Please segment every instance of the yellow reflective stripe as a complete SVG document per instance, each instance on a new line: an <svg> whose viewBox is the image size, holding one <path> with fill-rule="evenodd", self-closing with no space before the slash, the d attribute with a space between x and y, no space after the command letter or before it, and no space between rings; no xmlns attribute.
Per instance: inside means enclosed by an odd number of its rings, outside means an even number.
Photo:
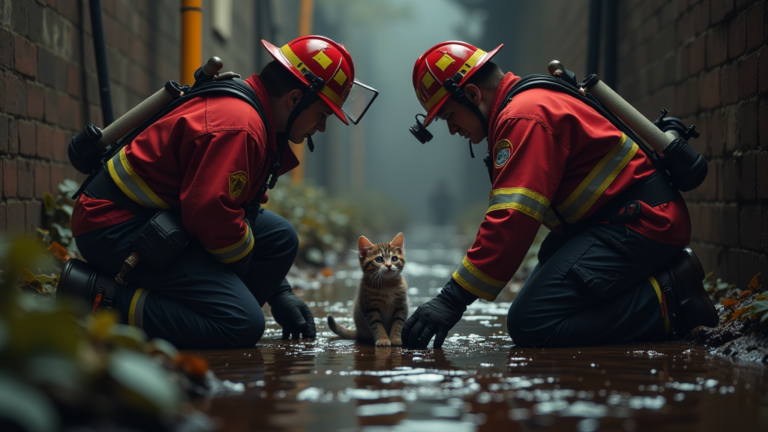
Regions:
<svg viewBox="0 0 768 432"><path fill-rule="evenodd" d="M143 309L144 303L149 291L138 287L132 298L129 310L129 325L136 327L143 328Z"/></svg>
<svg viewBox="0 0 768 432"><path fill-rule="evenodd" d="M425 105L425 109L429 110L438 102L444 97L447 95L447 91L445 87L441 87L430 99Z"/></svg>
<svg viewBox="0 0 768 432"><path fill-rule="evenodd" d="M462 263L453 274L453 278L463 287L474 294L479 296L487 300L493 300L505 286L505 282L499 281L486 275L472 264L465 256Z"/></svg>
<svg viewBox="0 0 768 432"><path fill-rule="evenodd" d="M486 52L480 49L476 49L478 50L467 60L459 71L462 75L466 75L467 71L473 67L478 62L480 58L486 54Z"/></svg>
<svg viewBox="0 0 768 432"><path fill-rule="evenodd" d="M508 202L510 203L497 204L490 207L486 213L498 210L513 209L532 217L539 222L543 222L544 215L531 208L522 204L515 202Z"/></svg>
<svg viewBox="0 0 768 432"><path fill-rule="evenodd" d="M155 208L170 209L170 206L157 196L132 168L126 157L124 148L108 162L108 170L113 180L123 192L133 200L144 207Z"/></svg>
<svg viewBox="0 0 768 432"><path fill-rule="evenodd" d="M239 241L232 245L220 249L212 250L207 250L219 261L225 263L231 263L243 258L252 250L254 244L252 232L250 226L246 224L247 230L243 237Z"/></svg>
<svg viewBox="0 0 768 432"><path fill-rule="evenodd" d="M519 211L536 219L537 221L542 222L544 218L544 214L548 209L550 201L547 198L535 192L525 188L518 187L516 188L501 188L493 190L490 194L489 208L487 213L497 210L508 209L514 209Z"/></svg>
<svg viewBox="0 0 768 432"><path fill-rule="evenodd" d="M556 207L565 221L569 223L577 222L594 204L636 154L638 146L630 139L623 133L621 139L598 163L589 173L563 203ZM560 222L553 213L545 215L545 219L550 226L557 226Z"/></svg>
<svg viewBox="0 0 768 432"><path fill-rule="evenodd" d="M664 312L665 303L663 300L661 291L659 285L657 281L653 276L649 276L648 279L653 287L657 295L658 300L663 313L666 312L664 317L665 325L665 333L669 333L670 329L669 313L668 310Z"/></svg>
<svg viewBox="0 0 768 432"><path fill-rule="evenodd" d="M303 74L305 69L312 72L310 68L299 59L288 45L284 45L281 50L285 56L291 63L291 64ZM321 89L321 93L328 97L332 101L340 108L344 102L340 95L339 95L334 91L327 85L326 85Z"/></svg>

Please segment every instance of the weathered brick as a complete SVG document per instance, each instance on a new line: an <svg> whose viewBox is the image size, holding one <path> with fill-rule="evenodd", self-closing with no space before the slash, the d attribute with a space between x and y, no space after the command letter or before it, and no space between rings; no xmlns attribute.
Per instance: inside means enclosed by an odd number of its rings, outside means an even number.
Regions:
<svg viewBox="0 0 768 432"><path fill-rule="evenodd" d="M756 153L747 153L742 156L739 168L740 182L740 198L746 200L752 200L756 198Z"/></svg>
<svg viewBox="0 0 768 432"><path fill-rule="evenodd" d="M720 72L720 96L722 105L725 106L733 104L738 101L738 84L739 70L738 63L734 62L723 66Z"/></svg>
<svg viewBox="0 0 768 432"><path fill-rule="evenodd" d="M33 77L36 75L36 47L31 43L25 39L19 36L16 36L14 46L14 68L19 72L25 75Z"/></svg>
<svg viewBox="0 0 768 432"><path fill-rule="evenodd" d="M737 193L740 188L740 183L737 169L736 160L732 159L729 159L722 162L722 181L720 185L720 189L719 198L725 201L732 201L736 199Z"/></svg>
<svg viewBox="0 0 768 432"><path fill-rule="evenodd" d="M68 82L67 90L69 94L76 98L80 98L82 95L82 77L80 68L73 64L68 64L67 72Z"/></svg>
<svg viewBox="0 0 768 432"><path fill-rule="evenodd" d="M37 49L37 77L40 82L51 87L55 87L56 73L56 56L44 48Z"/></svg>
<svg viewBox="0 0 768 432"><path fill-rule="evenodd" d="M35 2L29 2L28 19L28 32L30 40L35 43L41 43L43 34L43 7Z"/></svg>
<svg viewBox="0 0 768 432"><path fill-rule="evenodd" d="M0 66L2 66L9 69L13 67L13 63L14 53L13 55L14 38L12 34L6 30L0 28Z"/></svg>
<svg viewBox="0 0 768 432"><path fill-rule="evenodd" d="M37 126L37 130L36 153L37 157L44 159L51 159L53 154L53 129L47 126L38 124Z"/></svg>
<svg viewBox="0 0 768 432"><path fill-rule="evenodd" d="M36 152L36 133L35 126L33 123L26 121L18 121L19 153L26 156L35 156Z"/></svg>
<svg viewBox="0 0 768 432"><path fill-rule="evenodd" d="M24 199L31 199L34 195L34 172L31 163L25 160L17 160L18 180L18 197Z"/></svg>
<svg viewBox="0 0 768 432"><path fill-rule="evenodd" d="M30 118L38 120L43 120L44 116L44 112L45 92L43 87L32 83L27 83L27 114Z"/></svg>
<svg viewBox="0 0 768 432"><path fill-rule="evenodd" d="M18 173L16 160L10 159L2 160L3 166L3 196L5 199L14 198L18 195Z"/></svg>
<svg viewBox="0 0 768 432"><path fill-rule="evenodd" d="M691 13L696 15L695 22L695 28L697 35L707 30L710 26L711 6L710 7L711 0L705 0L695 6Z"/></svg>
<svg viewBox="0 0 768 432"><path fill-rule="evenodd" d="M63 131L58 129L53 131L52 139L53 149L52 151L53 155L53 159L58 162L68 162L67 148L69 141L70 137Z"/></svg>
<svg viewBox="0 0 768 432"><path fill-rule="evenodd" d="M737 11L741 11L745 9L757 1L758 0L737 0L736 5Z"/></svg>
<svg viewBox="0 0 768 432"><path fill-rule="evenodd" d="M706 61L706 37L703 35L693 41L690 47L690 58L689 62L690 66L690 74L697 74L705 69Z"/></svg>
<svg viewBox="0 0 768 432"><path fill-rule="evenodd" d="M711 24L716 24L723 21L727 20L733 17L736 11L735 4L735 0L712 0L711 7Z"/></svg>
<svg viewBox="0 0 768 432"><path fill-rule="evenodd" d="M750 204L746 205L742 205L739 224L740 228L740 245L745 248L754 250L758 250L761 248L762 220L761 208L760 204Z"/></svg>
<svg viewBox="0 0 768 432"><path fill-rule="evenodd" d="M720 69L716 69L709 72L705 73L700 82L701 107L705 109L713 109L720 106Z"/></svg>
<svg viewBox="0 0 768 432"><path fill-rule="evenodd" d="M66 179L65 174L64 167L56 165L51 165L51 187L54 191L58 190L58 185L62 183Z"/></svg>
<svg viewBox="0 0 768 432"><path fill-rule="evenodd" d="M7 113L15 115L26 115L27 111L26 104L26 84L23 80L11 73L5 73L5 109Z"/></svg>
<svg viewBox="0 0 768 432"><path fill-rule="evenodd" d="M28 32L28 0L18 0L9 2L12 8L11 13L12 20L11 21L13 31L22 36L27 36Z"/></svg>
<svg viewBox="0 0 768 432"><path fill-rule="evenodd" d="M46 89L45 94L45 121L52 124L58 124L59 120L59 95L55 90L51 89Z"/></svg>
<svg viewBox="0 0 768 432"><path fill-rule="evenodd" d="M738 115L739 147L738 147L743 150L753 149L757 148L758 142L758 101L750 101L739 106Z"/></svg>
<svg viewBox="0 0 768 432"><path fill-rule="evenodd" d="M78 25L80 21L79 14L78 4L78 0L57 0L56 10L60 13L74 24Z"/></svg>
<svg viewBox="0 0 768 432"><path fill-rule="evenodd" d="M725 153L730 154L737 149L739 144L737 118L738 120L738 108L736 105L732 105L724 109L726 133L725 138Z"/></svg>
<svg viewBox="0 0 768 432"><path fill-rule="evenodd" d="M728 23L728 57L731 59L736 59L744 53L746 49L746 14L742 13Z"/></svg>
<svg viewBox="0 0 768 432"><path fill-rule="evenodd" d="M9 123L10 119L4 116L0 116L0 155L8 154L9 150Z"/></svg>
<svg viewBox="0 0 768 432"><path fill-rule="evenodd" d="M39 162L35 162L34 171L35 198L39 199L43 199L43 194L47 192L51 192L50 171L50 166Z"/></svg>
<svg viewBox="0 0 768 432"><path fill-rule="evenodd" d="M42 225L43 212L42 203L38 201L31 201L25 203L25 215L26 219L25 230L27 233L31 233L35 231L35 229L40 228Z"/></svg>
<svg viewBox="0 0 768 432"><path fill-rule="evenodd" d="M725 62L727 58L728 44L728 34L726 25L717 27L707 34L707 67L712 68Z"/></svg>
<svg viewBox="0 0 768 432"><path fill-rule="evenodd" d="M738 205L734 203L735 204L726 204L723 206L722 219L722 228L723 233L722 238L722 244L729 246L738 246L739 242L739 216Z"/></svg>
<svg viewBox="0 0 768 432"><path fill-rule="evenodd" d="M757 194L758 198L763 200L768 199L768 151L764 151L759 153L757 157L757 170Z"/></svg>
<svg viewBox="0 0 768 432"><path fill-rule="evenodd" d="M0 202L0 235L5 235L7 232L7 206L5 202Z"/></svg>
<svg viewBox="0 0 768 432"><path fill-rule="evenodd" d="M8 147L8 154L12 156L17 155L19 151L18 134L18 121L15 119L9 119Z"/></svg>
<svg viewBox="0 0 768 432"><path fill-rule="evenodd" d="M9 200L7 203L7 226L6 231L10 237L15 237L23 235L25 230L25 206L23 202L15 200Z"/></svg>
<svg viewBox="0 0 768 432"><path fill-rule="evenodd" d="M757 94L758 90L758 84L759 80L758 73L758 58L757 53L754 53L746 57L739 62L739 72L738 93L739 99L747 99Z"/></svg>
<svg viewBox="0 0 768 432"><path fill-rule="evenodd" d="M748 53L758 48L764 44L765 32L765 3L761 1L749 8L746 12L746 46Z"/></svg>
<svg viewBox="0 0 768 432"><path fill-rule="evenodd" d="M768 93L768 46L764 46L759 52L759 65L758 69L759 75L759 91L762 95Z"/></svg>

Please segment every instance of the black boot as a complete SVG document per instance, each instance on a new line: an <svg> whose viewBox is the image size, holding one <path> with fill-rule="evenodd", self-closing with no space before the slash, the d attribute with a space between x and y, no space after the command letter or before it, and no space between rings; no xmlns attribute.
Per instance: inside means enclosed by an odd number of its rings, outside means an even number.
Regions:
<svg viewBox="0 0 768 432"><path fill-rule="evenodd" d="M57 296L71 298L86 302L94 311L98 308L103 308L112 309L116 294L120 286L113 277L100 272L87 263L83 261L75 259L70 259L65 265L62 270L57 289Z"/></svg>
<svg viewBox="0 0 768 432"><path fill-rule="evenodd" d="M662 269L656 272L653 276L659 284L661 291L665 298L666 307L669 314L672 334L674 338L686 336L693 328L700 326L716 327L720 321L714 306L703 286L704 270L694 252L689 248L685 248L680 254L673 259Z"/></svg>

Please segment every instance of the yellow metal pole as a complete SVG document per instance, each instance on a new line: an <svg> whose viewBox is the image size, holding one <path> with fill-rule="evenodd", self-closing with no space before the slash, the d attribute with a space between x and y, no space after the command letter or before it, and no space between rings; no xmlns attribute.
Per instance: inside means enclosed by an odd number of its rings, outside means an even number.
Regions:
<svg viewBox="0 0 768 432"><path fill-rule="evenodd" d="M194 73L202 64L202 0L181 0L181 13L182 17L181 36L181 78L182 84L194 84Z"/></svg>
<svg viewBox="0 0 768 432"><path fill-rule="evenodd" d="M299 36L303 36L311 34L312 30L314 0L301 0L300 6L299 23ZM304 144L295 148L294 152L300 164L298 167L291 171L291 175L292 183L296 184L303 182L304 172L305 146Z"/></svg>

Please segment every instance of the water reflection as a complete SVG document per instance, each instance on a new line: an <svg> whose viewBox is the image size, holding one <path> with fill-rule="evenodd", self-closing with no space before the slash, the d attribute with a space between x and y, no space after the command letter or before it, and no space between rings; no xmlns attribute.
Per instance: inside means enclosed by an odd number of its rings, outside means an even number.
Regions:
<svg viewBox="0 0 768 432"><path fill-rule="evenodd" d="M680 343L563 349L515 348L506 331L506 316L513 293L495 303L475 302L447 339L443 350L408 351L397 347L379 348L337 338L326 328L325 318L330 312L345 324L351 324L351 308L359 275L354 268L335 272L333 280L324 280L317 289L298 290L315 314L319 338L314 341L280 341L280 329L270 317L264 340L253 350L203 352L220 378L245 383L246 392L236 397L225 396L208 401L197 401L199 407L221 420L221 430L328 431L480 431L552 429L588 431L599 430L768 430L768 375L763 364L741 363L710 355L707 350ZM446 280L438 275L460 249L444 243L435 249L444 251L440 255L424 253L422 266L441 265L438 270L411 275L409 299L411 308L429 299ZM412 235L410 246L427 252L433 248L419 245ZM409 254L409 266L416 260Z"/></svg>

